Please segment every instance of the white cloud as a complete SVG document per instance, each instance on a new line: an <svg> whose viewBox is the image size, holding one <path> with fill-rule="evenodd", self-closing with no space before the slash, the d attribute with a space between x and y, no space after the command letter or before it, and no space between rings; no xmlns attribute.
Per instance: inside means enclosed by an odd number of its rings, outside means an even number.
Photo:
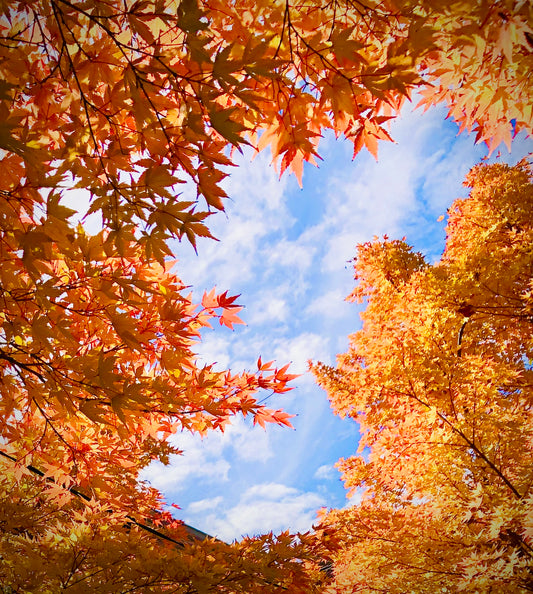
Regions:
<svg viewBox="0 0 533 594"><path fill-rule="evenodd" d="M416 187L419 162L416 147L409 150L401 150L398 145L383 147L379 167L367 158L364 169L356 166L349 174L341 174L334 181L329 192L329 199L332 204L328 215L323 223L323 233L326 247L322 265L326 271L336 270L353 258L357 244L383 234L396 235L400 225L416 208Z"/></svg>
<svg viewBox="0 0 533 594"><path fill-rule="evenodd" d="M269 265L274 266L289 267L293 272L304 273L311 267L314 255L316 252L316 247L300 241L295 241L283 240L278 242L268 249L268 259Z"/></svg>
<svg viewBox="0 0 533 594"><path fill-rule="evenodd" d="M397 143L380 143L378 164L363 150L351 167L338 167L326 187L324 200L326 207L325 214L318 223L304 231L299 240L307 245L320 246L321 269L324 274L339 273L354 256L357 244L385 234L399 238L408 232L407 224L421 223L428 215L436 219L462 189L462 181L470 166L478 160L484 149L475 147L471 138L463 137L455 140L453 127L443 134L443 110L433 109L424 114L419 110L413 112L408 105L401 116L392 123L392 135ZM437 137L443 144L435 142Z"/></svg>
<svg viewBox="0 0 533 594"><path fill-rule="evenodd" d="M180 449L184 454L170 456L170 464L166 466L159 462L154 462L142 471L141 478L148 481L155 487L164 492L174 492L183 490L189 487L192 481L199 481L203 483L218 483L227 481L231 464L221 455L222 447L221 443L225 435L221 433L213 433L203 439L199 436L184 432L171 437L172 444Z"/></svg>
<svg viewBox="0 0 533 594"><path fill-rule="evenodd" d="M339 473L337 469L332 465L322 465L314 472L314 478L320 480L330 480L339 478Z"/></svg>
<svg viewBox="0 0 533 594"><path fill-rule="evenodd" d="M281 215L290 219L285 206L287 185L290 181L287 175L280 178L271 163L271 159L267 152L263 152L258 155L251 150L245 150L243 155L236 159L238 167L229 169L230 175L224 182L224 186L229 196L235 199L239 212L254 213L273 213L278 221L278 224L282 224Z"/></svg>
<svg viewBox="0 0 533 594"><path fill-rule="evenodd" d="M217 518L213 515L205 518L205 527L212 531L211 534L227 541L237 539L245 535L251 536L272 531L279 532L287 529L293 532L303 532L309 530L316 519L316 510L325 504L323 496L313 492L305 492L277 483L253 485L243 493L238 504L225 511L224 515Z"/></svg>
<svg viewBox="0 0 533 594"><path fill-rule="evenodd" d="M201 341L194 346L194 350L203 364L215 364L213 369L222 371L228 368L230 363L230 357L229 350L230 346L226 338L208 330L204 330ZM213 325L217 324L216 319Z"/></svg>
<svg viewBox="0 0 533 594"><path fill-rule="evenodd" d="M257 302L252 304L250 309L251 313L247 320L250 325L258 325L266 322L271 324L277 322L282 322L286 320L289 313L289 308L286 300L282 298L270 295L262 298L259 298Z"/></svg>
<svg viewBox="0 0 533 594"><path fill-rule="evenodd" d="M141 472L141 480L149 481L150 485L165 493L170 493L182 490L190 485L191 480L199 479L203 482L220 482L227 481L230 464L225 460L207 461L203 455L198 455L198 450L194 451L189 450L186 456L171 456L171 463L166 466L159 462L153 462Z"/></svg>
<svg viewBox="0 0 533 594"><path fill-rule="evenodd" d="M241 417L235 417L230 425L227 425L224 432L213 432L204 437L184 432L171 437L172 444L182 450L184 454L170 456L170 464L166 466L159 462L153 462L141 472L141 480L147 480L153 486L166 493L171 494L190 489L192 484L203 484L212 485L227 482L233 461L259 462L264 463L273 456L270 434L259 426L251 426Z"/></svg>
<svg viewBox="0 0 533 594"><path fill-rule="evenodd" d="M221 442L224 438L224 433L213 433L203 439L199 436L188 432L182 432L171 437L170 440L173 445L181 450L184 454L170 456L170 464L166 466L158 462L154 462L142 471L141 475L142 479L147 480L155 487L167 493L181 491L189 487L192 481L204 483L227 482L230 468L230 463L221 456L222 447Z"/></svg>
<svg viewBox="0 0 533 594"><path fill-rule="evenodd" d="M270 434L258 425L254 426L248 425L242 418L238 417L226 429L225 433L223 434L222 441L230 444L234 451L234 455L239 459L251 462L265 462L273 457L272 447L270 441Z"/></svg>
<svg viewBox="0 0 533 594"><path fill-rule="evenodd" d="M222 496L218 496L211 498L207 498L197 501L190 503L187 507L187 513L192 515L197 514L203 513L206 511L214 510L212 509L219 507L223 500Z"/></svg>
<svg viewBox="0 0 533 594"><path fill-rule="evenodd" d="M288 182L287 175L280 181L266 154L261 154L251 162L252 151L245 151L245 155L237 158L238 167L229 169L230 176L222 183L231 200L226 200L226 215L219 213L208 220L212 232L220 241L200 241L198 245L199 257L186 244L175 246L181 261L181 273L184 279L198 289L210 287L216 285L224 289L239 286L254 277L265 264L259 256L260 250L267 244L269 235L291 226L294 222L287 211L285 190Z"/></svg>
<svg viewBox="0 0 533 594"><path fill-rule="evenodd" d="M278 340L275 350L276 361L280 362L284 361L292 363L289 369L290 373L301 374L307 373L308 368L308 359L325 359L329 352L329 343L328 338L311 332L304 332L293 337Z"/></svg>
<svg viewBox="0 0 533 594"><path fill-rule="evenodd" d="M309 314L318 315L332 319L340 319L347 315L348 311L349 310L353 309L353 305L345 301L347 293L338 287L323 293L310 302L305 309L305 313Z"/></svg>

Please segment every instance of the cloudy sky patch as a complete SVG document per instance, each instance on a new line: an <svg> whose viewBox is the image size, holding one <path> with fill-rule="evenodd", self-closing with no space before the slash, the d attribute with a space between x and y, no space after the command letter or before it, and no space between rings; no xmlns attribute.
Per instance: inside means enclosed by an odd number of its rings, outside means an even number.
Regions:
<svg viewBox="0 0 533 594"><path fill-rule="evenodd" d="M200 522L208 524L212 535L228 542L235 540L235 534L249 536L259 535L271 530L276 533L286 530L293 532L304 532L311 529L312 525L316 520L316 510L326 503L325 499L320 494L311 492L302 492L297 489L278 483L265 483L252 486L242 493L237 503L221 514L217 514L216 506L209 511L203 508L203 502L197 502L201 504L199 513L193 502L188 510L190 517ZM190 512L193 507L194 514ZM265 526L269 527L266 531Z"/></svg>
<svg viewBox="0 0 533 594"><path fill-rule="evenodd" d="M294 178L286 175L280 181L267 152L256 157L246 150L224 185L230 198L225 212L210 217L211 229L219 241L199 240L197 256L188 244L175 245L183 283L192 285L195 298L199 301L204 290L216 289L242 295L238 300L244 307L240 317L247 323L231 332L224 328L206 329L196 351L203 362L217 361L217 368L253 369L259 354L264 361L275 359L280 367L291 361L291 372L302 374L288 394L266 399L269 405L294 414L294 430L272 426L265 431L246 420L236 419L224 432L201 438L185 434L176 436L176 444L185 451L167 467L153 465L143 475L166 494L167 500L183 507L176 515L197 528L226 540L261 532L310 529L318 507L341 507L358 503L359 493L349 502L334 464L339 458L355 454L359 432L354 421L335 418L325 395L306 371L308 358L334 364L336 354L346 349L349 335L359 328L361 307L343 301L353 288L352 260L357 244L385 234L392 238L407 237L407 241L434 261L443 249L445 221L438 221L455 198L468 195L461 183L469 169L487 154L486 148L465 135L457 136L457 127L446 118L446 109L431 109L425 114L408 106L390 130L397 143L380 143L378 164L364 149L353 162L351 144L325 135L320 167L305 167L302 191ZM533 149L533 143L519 138L513 150L512 162Z"/></svg>

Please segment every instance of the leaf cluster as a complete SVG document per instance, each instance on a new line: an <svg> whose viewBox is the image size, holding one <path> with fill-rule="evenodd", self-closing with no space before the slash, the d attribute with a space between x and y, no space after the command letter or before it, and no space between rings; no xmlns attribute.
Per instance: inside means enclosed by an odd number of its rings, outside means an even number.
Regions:
<svg viewBox="0 0 533 594"><path fill-rule="evenodd" d="M336 369L317 364L313 369L338 414L351 416L359 422L362 435L357 454L339 463L346 484L362 501L344 510L333 511L322 520L329 530L335 530L344 548L337 558L336 581L330 592L359 591L413 592L460 591L527 592L532 590L531 571L533 561L531 449L533 445L533 358L531 292L533 285L533 190L531 166L525 161L514 167L498 164L473 168L465 183L472 187L469 198L455 201L449 211L446 248L440 261L430 266L404 242L386 240L360 245L354 266L359 283L351 298L367 300L362 329L350 337L350 349L338 358Z"/></svg>

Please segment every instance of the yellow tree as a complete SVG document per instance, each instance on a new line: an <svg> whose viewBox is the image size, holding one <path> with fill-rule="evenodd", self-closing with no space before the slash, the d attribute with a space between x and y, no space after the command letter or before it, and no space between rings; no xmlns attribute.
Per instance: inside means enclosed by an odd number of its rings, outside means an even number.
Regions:
<svg viewBox="0 0 533 594"><path fill-rule="evenodd" d="M416 87L428 102L447 100L457 120L494 145L510 137L512 128L530 130L531 5L518 2L458 2L443 10L438 1L299 2L192 0L4 0L0 2L0 311L1 541L0 580L14 592L71 590L96 592L242 590L286 588L309 590L314 577L303 570L313 548L289 537L259 539L230 550L220 543L198 548L193 562L182 552L165 565L160 540L175 548L181 537L154 528L154 523L171 521L158 512L160 495L137 484L138 471L154 458L165 460L171 452L167 438L174 432L222 429L234 414L252 414L257 422L288 423L287 414L258 405L257 391L284 392L291 375L259 361L256 373L219 372L197 366L193 348L201 328L214 318L230 327L238 321L234 297L209 293L196 308L170 264L169 240L211 235L205 221L210 212L223 209L224 192L220 184L233 160L231 150L250 143L260 149L269 146L282 171L289 167L301 178L303 161L313 161L322 130L329 128L353 140L355 154L364 146L376 155L378 139L389 139L384 124ZM102 231L93 237L75 223L63 197L73 187L87 190L91 197L89 212L102 216ZM198 201L180 200L179 186L188 180L197 187ZM239 563L256 557L257 576Z"/></svg>
<svg viewBox="0 0 533 594"><path fill-rule="evenodd" d="M362 499L347 509L332 511L324 517L321 528L325 537L334 534L342 549L337 558L335 582L327 592L524 592L533 590L533 339L533 190L531 167L524 161L515 168L500 164L473 168L465 183L472 188L469 198L455 201L449 210L446 247L441 260L432 266L402 241L383 240L359 246L355 264L357 286L350 299L367 302L362 329L350 337L350 349L338 358L337 367L313 366L319 383L327 390L335 412L358 420L363 434L357 454L339 463L347 486Z"/></svg>

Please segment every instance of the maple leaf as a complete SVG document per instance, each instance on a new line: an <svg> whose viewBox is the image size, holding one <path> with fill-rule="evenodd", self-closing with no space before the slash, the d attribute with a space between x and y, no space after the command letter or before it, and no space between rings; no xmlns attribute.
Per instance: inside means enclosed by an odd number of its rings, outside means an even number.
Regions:
<svg viewBox="0 0 533 594"><path fill-rule="evenodd" d="M248 129L246 126L230 118L230 116L236 112L238 108L228 108L228 109L213 111L209 112L209 118L212 126L225 139L235 146L239 148L241 144L250 144L239 135Z"/></svg>
<svg viewBox="0 0 533 594"><path fill-rule="evenodd" d="M209 293L205 292L202 298L202 306L206 309L211 309L215 308L219 306L218 296L216 294L216 290L214 287Z"/></svg>
<svg viewBox="0 0 533 594"><path fill-rule="evenodd" d="M230 329L233 329L234 324L244 324L244 322L239 318L237 314L243 307L233 307L229 309L224 308L222 313L220 316L219 321L221 325L224 325Z"/></svg>

